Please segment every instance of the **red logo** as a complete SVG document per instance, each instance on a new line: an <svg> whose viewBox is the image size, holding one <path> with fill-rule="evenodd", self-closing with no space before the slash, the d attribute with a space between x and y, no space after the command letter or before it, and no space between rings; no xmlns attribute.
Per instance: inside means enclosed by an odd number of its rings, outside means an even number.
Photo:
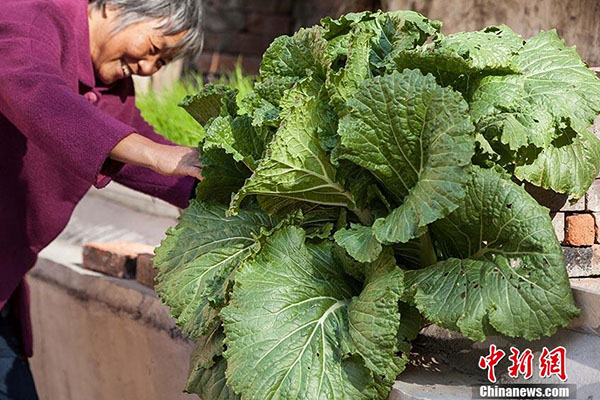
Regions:
<svg viewBox="0 0 600 400"><path fill-rule="evenodd" d="M532 374L532 366L533 354L530 349L526 349L524 352L520 353L520 351L514 347L510 347L511 354L509 357L511 364L508 369L509 376L513 378L518 378L519 374L523 375L525 379L531 378Z"/></svg>
<svg viewBox="0 0 600 400"><path fill-rule="evenodd" d="M493 344L489 346L490 352L488 356L484 357L480 357L479 362L479 367L482 369L488 369L488 380L493 383L497 382L496 381L495 371L495 367L499 362L505 355L505 352L502 350L497 350L496 345Z"/></svg>
<svg viewBox="0 0 600 400"><path fill-rule="evenodd" d="M546 378L556 374L562 381L566 381L567 378L565 360L566 362L566 348L560 346L550 351L544 346L540 358L540 371L539 376L542 378Z"/></svg>
<svg viewBox="0 0 600 400"><path fill-rule="evenodd" d="M542 352L539 358L539 376L542 378L547 378L555 375L563 381L567 381L566 364L566 350L563 346L559 346L550 351L547 347L543 347ZM526 379L532 378L533 372L533 353L531 349L526 349L522 352L518 349L511 346L510 351L511 353L508 358L510 362L508 369L508 375L512 378L518 378L520 374ZM498 349L496 345L492 344L489 347L489 355L480 357L478 365L482 370L487 370L488 380L493 383L497 381L495 369L499 362L504 358L506 354L502 349Z"/></svg>

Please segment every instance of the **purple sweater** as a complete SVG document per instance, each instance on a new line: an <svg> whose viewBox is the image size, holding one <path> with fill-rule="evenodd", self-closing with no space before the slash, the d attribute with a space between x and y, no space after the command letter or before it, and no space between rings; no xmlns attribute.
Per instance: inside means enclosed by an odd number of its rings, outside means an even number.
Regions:
<svg viewBox="0 0 600 400"><path fill-rule="evenodd" d="M31 334L28 291L23 275L34 265L38 252L50 243L65 227L76 205L92 185L103 188L111 179L180 207L186 207L194 183L194 179L164 177L144 168L121 164L108 159L111 149L122 139L135 131L158 142L169 143L144 122L135 106L132 78L125 79L108 88L96 84L90 54L86 0L1 0L0 5L0 176L2 183L0 190L0 309L10 299L21 319L26 353L31 356Z"/></svg>

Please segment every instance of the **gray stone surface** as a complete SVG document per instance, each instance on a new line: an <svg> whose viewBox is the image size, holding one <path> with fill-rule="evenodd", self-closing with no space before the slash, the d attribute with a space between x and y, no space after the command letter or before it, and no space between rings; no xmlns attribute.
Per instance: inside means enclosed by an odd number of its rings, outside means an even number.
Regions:
<svg viewBox="0 0 600 400"><path fill-rule="evenodd" d="M600 212L600 180L596 179L591 186L586 194L586 209L592 211L596 212Z"/></svg>
<svg viewBox="0 0 600 400"><path fill-rule="evenodd" d="M565 234L565 214L562 212L553 212L555 213L551 213L552 223L553 226L557 237L560 243L564 242Z"/></svg>
<svg viewBox="0 0 600 400"><path fill-rule="evenodd" d="M591 246L587 247L571 247L563 246L564 259L569 277L577 277L594 275L599 273L592 266L592 261L594 253Z"/></svg>
<svg viewBox="0 0 600 400"><path fill-rule="evenodd" d="M591 335L600 336L600 278L571 278L570 281L573 291L575 303L582 311L580 316L571 321L568 328L574 330Z"/></svg>
<svg viewBox="0 0 600 400"><path fill-rule="evenodd" d="M400 376L394 384L392 392L387 400L468 400L472 399L472 390L470 386L478 382L483 383L479 376L470 375L459 372L447 365L433 363L428 367L422 367L409 366Z"/></svg>
<svg viewBox="0 0 600 400"><path fill-rule="evenodd" d="M562 207L561 206L560 211L567 212L580 211L584 211L586 208L586 203L585 196L581 197L578 201L574 202L572 200L566 201Z"/></svg>

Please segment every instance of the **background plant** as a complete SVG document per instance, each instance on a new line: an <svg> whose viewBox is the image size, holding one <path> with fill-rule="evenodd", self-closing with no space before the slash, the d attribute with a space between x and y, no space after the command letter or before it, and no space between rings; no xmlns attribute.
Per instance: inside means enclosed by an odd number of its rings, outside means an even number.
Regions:
<svg viewBox="0 0 600 400"><path fill-rule="evenodd" d="M144 119L154 127L156 131L175 143L190 146L196 146L204 137L204 129L183 109L178 104L185 96L196 93L204 87L202 74L192 73L184 76L181 80L177 81L171 86L157 93L152 90L136 95L136 105L140 110ZM232 72L222 76L218 79L217 83L230 87L238 91L239 100L252 91L253 77L244 75L239 61Z"/></svg>
<svg viewBox="0 0 600 400"><path fill-rule="evenodd" d="M251 92L236 102L237 91L215 84L184 100L183 107L205 128L205 139L201 142L204 180L198 186L197 196L157 250L154 262L159 270L157 290L184 333L199 341L192 356L188 390L208 399L383 399L407 362L411 340L416 337L423 318L478 341L493 333L530 339L552 334L577 315L561 253L548 213L518 183L525 181L578 198L585 192L599 169L599 141L588 130L600 108L600 82L571 47L567 48L553 30L525 40L505 26L445 36L440 33L440 23L413 12L363 13L323 19L320 25L277 38L263 56L259 78Z"/></svg>

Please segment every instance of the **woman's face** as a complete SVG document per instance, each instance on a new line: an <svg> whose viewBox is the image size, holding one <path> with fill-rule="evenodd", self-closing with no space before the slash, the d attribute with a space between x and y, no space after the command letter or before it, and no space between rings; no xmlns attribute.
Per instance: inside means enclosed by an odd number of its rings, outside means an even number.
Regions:
<svg viewBox="0 0 600 400"><path fill-rule="evenodd" d="M89 23L90 27L90 49L96 77L105 84L109 85L121 79L134 75L149 76L156 72L176 55L178 49L175 47L186 32L168 36L164 36L159 28L161 24L161 20L149 20L134 24L116 33L113 30L118 20L118 11L107 8L104 12L96 10L90 13Z"/></svg>

